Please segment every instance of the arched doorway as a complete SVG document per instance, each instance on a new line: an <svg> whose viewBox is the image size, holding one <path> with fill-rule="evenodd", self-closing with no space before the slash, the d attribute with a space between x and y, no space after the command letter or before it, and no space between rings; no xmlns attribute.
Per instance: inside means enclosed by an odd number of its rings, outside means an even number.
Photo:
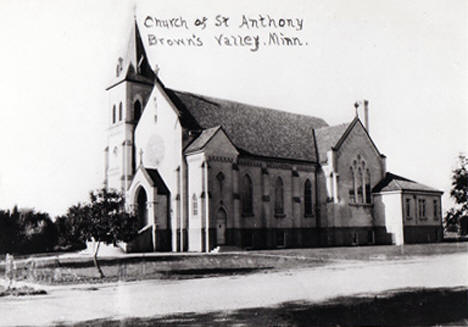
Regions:
<svg viewBox="0 0 468 327"><path fill-rule="evenodd" d="M222 245L226 244L226 211L222 208L220 208L217 213L216 218L216 229L217 245Z"/></svg>
<svg viewBox="0 0 468 327"><path fill-rule="evenodd" d="M147 201L147 197L146 192L143 187L140 187L137 194L137 211L138 225L140 229L144 227L148 224L148 218Z"/></svg>

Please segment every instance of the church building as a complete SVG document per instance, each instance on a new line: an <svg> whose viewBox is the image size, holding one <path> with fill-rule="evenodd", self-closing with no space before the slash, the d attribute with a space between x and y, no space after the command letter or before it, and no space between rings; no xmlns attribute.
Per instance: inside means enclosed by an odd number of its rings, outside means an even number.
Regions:
<svg viewBox="0 0 468 327"><path fill-rule="evenodd" d="M113 80L107 91L109 96L107 142L105 153L105 186L124 193L128 210L135 211L141 228L135 240L126 245L127 251L211 251L220 247L251 249L412 243L417 242L437 242L442 238L441 191L388 172L385 158L369 135L368 101L356 102L356 113L362 112L350 122L331 127L321 118L254 106L171 89L165 86L151 65L135 22L126 52L118 59Z"/></svg>

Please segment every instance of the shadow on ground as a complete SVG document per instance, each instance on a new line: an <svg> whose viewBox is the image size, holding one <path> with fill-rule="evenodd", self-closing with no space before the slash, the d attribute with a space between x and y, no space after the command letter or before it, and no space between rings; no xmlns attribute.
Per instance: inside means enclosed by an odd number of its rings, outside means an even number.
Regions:
<svg viewBox="0 0 468 327"><path fill-rule="evenodd" d="M149 318L132 318L121 320L95 320L70 325L79 327L84 326L96 327L102 326L227 326L354 326L468 326L468 288L439 288L437 289L412 289L394 290L377 294L335 298L329 301L318 303L299 302L285 303L274 307L245 309L236 311L201 313L191 313ZM59 326L68 326L63 323Z"/></svg>

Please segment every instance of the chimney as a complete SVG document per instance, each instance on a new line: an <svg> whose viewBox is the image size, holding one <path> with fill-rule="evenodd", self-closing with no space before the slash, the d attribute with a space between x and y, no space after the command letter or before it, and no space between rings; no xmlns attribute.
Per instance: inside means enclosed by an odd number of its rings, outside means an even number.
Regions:
<svg viewBox="0 0 468 327"><path fill-rule="evenodd" d="M364 125L368 133L370 133L369 128L369 117L368 100L363 100L364 112Z"/></svg>

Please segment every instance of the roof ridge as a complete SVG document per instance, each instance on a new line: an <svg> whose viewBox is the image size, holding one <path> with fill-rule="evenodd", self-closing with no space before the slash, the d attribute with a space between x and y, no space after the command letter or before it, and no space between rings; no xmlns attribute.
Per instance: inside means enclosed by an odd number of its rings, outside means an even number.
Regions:
<svg viewBox="0 0 468 327"><path fill-rule="evenodd" d="M200 100L211 104L218 107L220 105L215 102L208 100L209 96L202 95L186 91L177 90L169 88L165 88L173 92L187 94L185 95L190 95ZM222 100L224 99L219 99Z"/></svg>
<svg viewBox="0 0 468 327"><path fill-rule="evenodd" d="M332 148L334 148L338 149L344 141L348 135L357 123L359 120L360 119L356 116L348 125L345 130L337 141L335 145L332 146Z"/></svg>
<svg viewBox="0 0 468 327"><path fill-rule="evenodd" d="M203 101L214 105L218 107L220 105L216 101L222 102L226 102L235 104L242 105L244 110L250 110L254 109L256 110L273 111L294 116L301 117L305 117L322 120L324 123L328 125L323 118L316 116L309 115L300 113L292 112L281 109L274 108L243 102L236 100L227 99L214 97L212 96L194 93L186 91L177 90L169 88L166 89L176 93L180 93L192 96ZM325 127L331 127L329 126L322 126Z"/></svg>
<svg viewBox="0 0 468 327"><path fill-rule="evenodd" d="M316 130L325 129L337 127L343 126L343 127L352 123L352 120L351 122L347 122L338 124L336 125L324 126L317 128L316 129Z"/></svg>
<svg viewBox="0 0 468 327"><path fill-rule="evenodd" d="M387 172L388 174L394 176L392 177L398 178L404 181L413 182L411 183L416 183L420 184L420 183L402 176L394 174L395 173Z"/></svg>

